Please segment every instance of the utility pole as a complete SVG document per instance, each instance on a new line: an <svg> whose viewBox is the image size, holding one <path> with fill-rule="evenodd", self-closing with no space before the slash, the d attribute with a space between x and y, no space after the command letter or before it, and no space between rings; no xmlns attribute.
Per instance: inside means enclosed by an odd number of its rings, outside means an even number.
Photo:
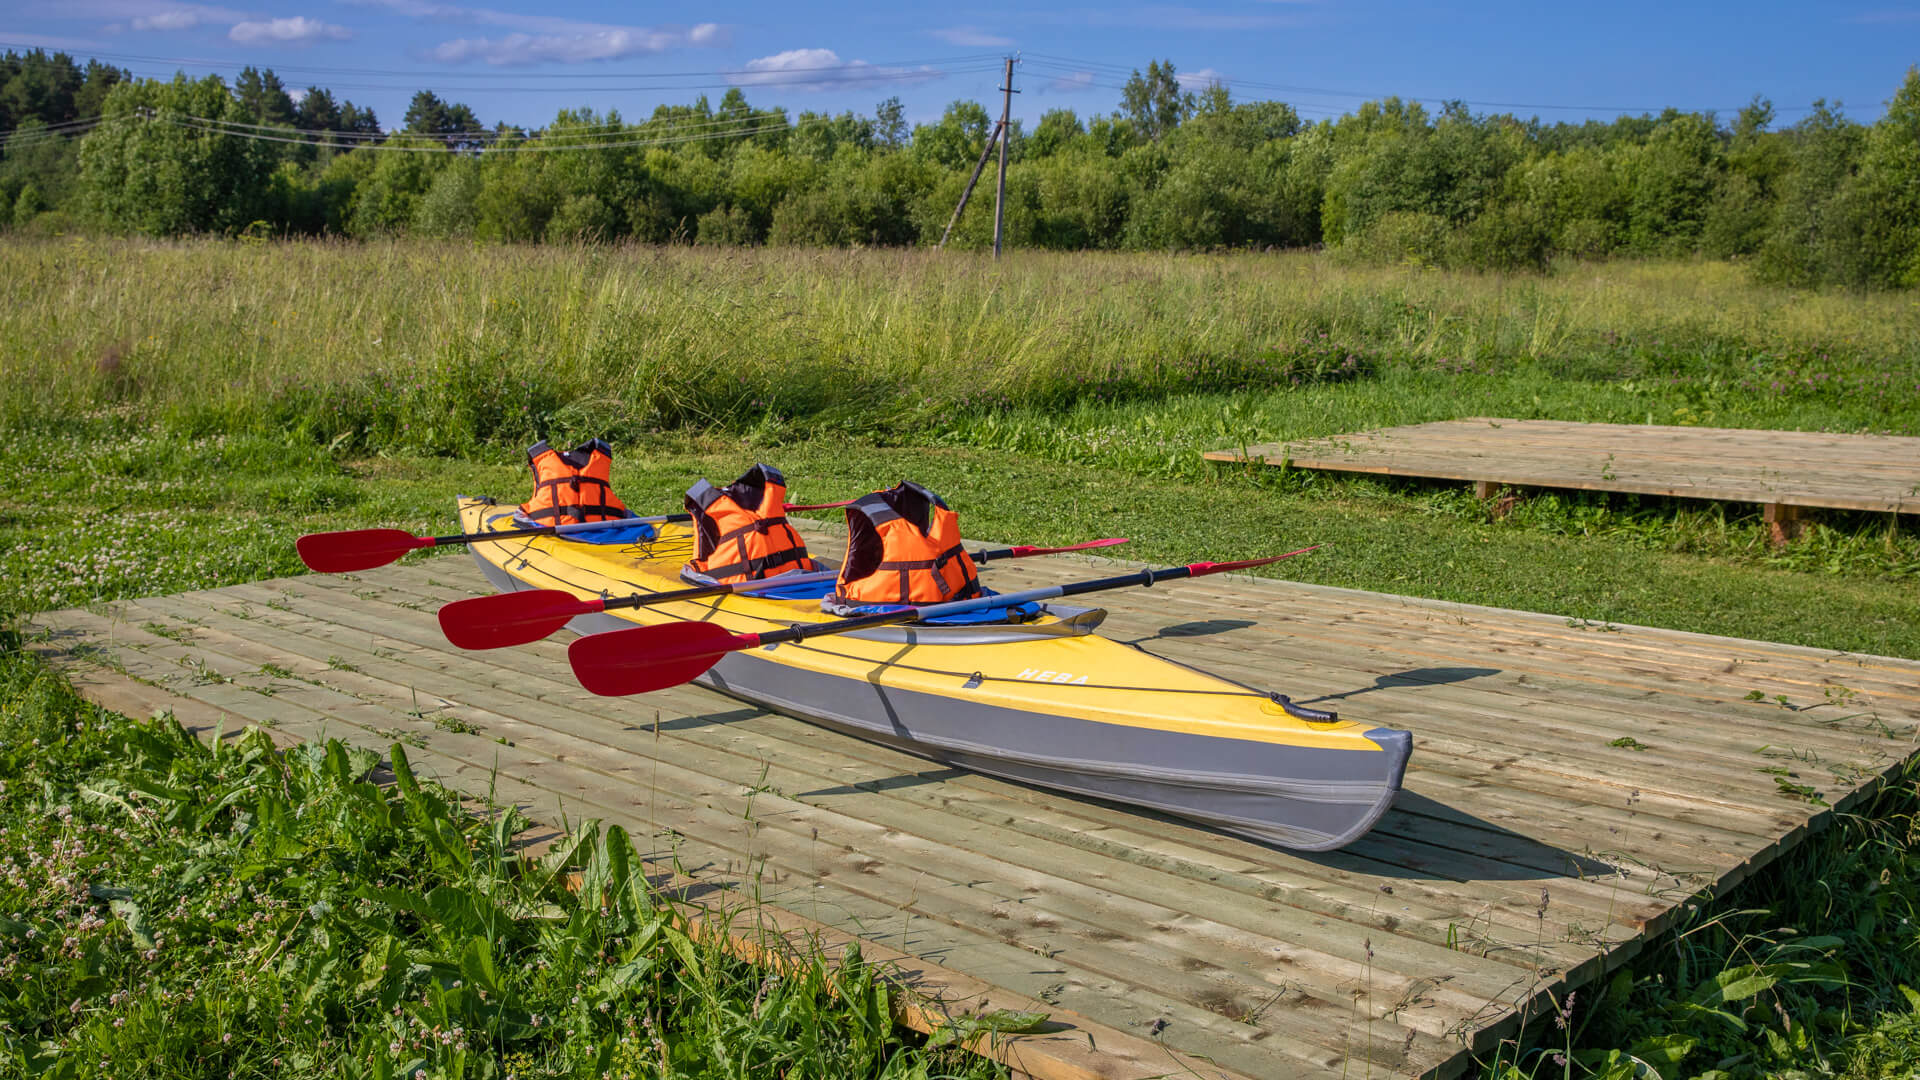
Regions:
<svg viewBox="0 0 1920 1080"><path fill-rule="evenodd" d="M940 241L936 246L936 250L942 249L969 200L997 139L1002 136L1002 129L996 126L983 146L983 150Z"/></svg>
<svg viewBox="0 0 1920 1080"><path fill-rule="evenodd" d="M1003 112L998 129L999 143L998 183L996 193L994 239L993 245L994 259L998 259L1001 253L1004 219L1004 202L1007 164L1007 149L1009 134L1011 95L1015 92L1012 87L1012 80L1015 57L1010 56L1006 58L1005 79L1003 87Z"/></svg>

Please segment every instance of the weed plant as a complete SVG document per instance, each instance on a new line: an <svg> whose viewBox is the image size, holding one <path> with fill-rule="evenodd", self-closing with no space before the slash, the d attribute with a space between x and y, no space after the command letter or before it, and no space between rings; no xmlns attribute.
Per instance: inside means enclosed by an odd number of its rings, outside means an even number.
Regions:
<svg viewBox="0 0 1920 1080"><path fill-rule="evenodd" d="M1880 790L1866 805L1842 816L1818 842L1800 845L1767 872L1721 897L1701 897L1683 908L1679 924L1601 985L1569 994L1532 1032L1532 1042L1506 1041L1480 1064L1488 1080L1542 1080L1569 1076L1624 1080L1653 1076L1707 1080L1824 1076L1860 1080L1913 1075L1920 1051L1920 945L1914 930L1920 887L1913 874L1920 794L1910 771Z"/></svg>
<svg viewBox="0 0 1920 1080"><path fill-rule="evenodd" d="M986 1058L907 1044L892 1023L888 986L855 956L836 969L813 957L776 974L744 964L687 935L656 901L619 827L582 826L542 860L515 849L515 813L471 814L452 793L413 776L401 746L391 748L391 786L376 786L378 756L331 740L277 751L263 732L203 743L166 716L135 722L87 705L62 680L20 652L17 638L0 655L0 1075L44 1077L368 1078L641 1077L908 1077L998 1075Z"/></svg>
<svg viewBox="0 0 1920 1080"><path fill-rule="evenodd" d="M457 453L587 425L618 442L685 426L919 436L962 414L1147 400L1194 391L1260 392L1345 382L1395 368L1429 375L1420 404L1431 408L1438 391L1466 402L1514 370L1541 385L1562 382L1604 395L1606 414L1676 423L1744 419L1764 426L1915 431L1920 385L1920 302L1909 296L1798 292L1754 286L1731 265L1690 263L1581 265L1549 280L1342 265L1311 255L1194 257L1026 253L1006 263L940 252L473 247L432 243L232 243L8 238L0 247L10 297L0 319L0 423L26 428L118 408L189 434L297 431L321 444L364 450Z"/></svg>

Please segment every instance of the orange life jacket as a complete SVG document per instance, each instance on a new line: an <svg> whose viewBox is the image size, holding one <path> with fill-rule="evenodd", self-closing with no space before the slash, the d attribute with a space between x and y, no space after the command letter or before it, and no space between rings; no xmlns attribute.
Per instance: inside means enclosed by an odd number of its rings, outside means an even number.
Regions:
<svg viewBox="0 0 1920 1080"><path fill-rule="evenodd" d="M571 450L558 452L543 440L527 450L534 481L533 495L519 507L521 515L537 523L555 525L604 520L631 516L623 502L613 494L610 485L611 450L607 443L599 439L592 439Z"/></svg>
<svg viewBox="0 0 1920 1080"><path fill-rule="evenodd" d="M780 470L757 463L737 480L721 489L702 479L687 491L685 506L695 522L695 557L688 564L688 568L723 583L740 582L817 569L804 543L785 518L786 485Z"/></svg>
<svg viewBox="0 0 1920 1080"><path fill-rule="evenodd" d="M910 481L860 498L846 508L848 547L830 603L849 605L936 603L981 596L975 565L962 544L957 516L936 494Z"/></svg>

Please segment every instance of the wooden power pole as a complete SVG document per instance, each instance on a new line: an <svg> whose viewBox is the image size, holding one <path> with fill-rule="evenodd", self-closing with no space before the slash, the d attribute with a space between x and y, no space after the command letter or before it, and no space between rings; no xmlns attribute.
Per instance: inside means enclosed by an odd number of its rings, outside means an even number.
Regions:
<svg viewBox="0 0 1920 1080"><path fill-rule="evenodd" d="M1004 203L1010 124L1010 112L1013 70L1015 58L1010 56L1006 58L1005 77L1003 89L1003 113L998 127L999 146L998 179L995 204L995 221L993 246L994 258L998 259L1001 253L1004 221Z"/></svg>
<svg viewBox="0 0 1920 1080"><path fill-rule="evenodd" d="M996 126L983 147L980 157L943 234L941 240L936 246L936 250L942 249L969 200L997 139L1002 136L1002 129Z"/></svg>

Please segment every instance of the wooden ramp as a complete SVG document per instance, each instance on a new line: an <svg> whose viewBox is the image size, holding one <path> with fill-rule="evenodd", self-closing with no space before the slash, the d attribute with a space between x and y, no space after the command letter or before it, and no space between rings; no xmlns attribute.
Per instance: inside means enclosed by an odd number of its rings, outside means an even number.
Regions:
<svg viewBox="0 0 1920 1080"><path fill-rule="evenodd" d="M1497 484L1608 491L1764 504L1781 533L1789 533L1798 507L1920 514L1920 437L1473 418L1209 452L1203 457L1217 461L1259 461L1270 465L1476 482L1483 497Z"/></svg>
<svg viewBox="0 0 1920 1080"><path fill-rule="evenodd" d="M926 997L923 1014L1028 1004L1055 1014L1052 1034L998 1038L984 1048L1035 1077L1372 1077L1456 1073L1556 997L1625 960L1698 889L1733 885L1853 801L1912 753L1920 726L1920 663L1245 578L1215 578L1111 598L1110 636L1359 718L1411 729L1417 737L1405 795L1371 835L1339 853L1298 856L1154 816L947 769L689 687L622 701L590 697L570 679L562 637L522 649L464 655L443 641L433 617L439 603L486 591L475 566L463 557L416 562L354 577L306 576L38 616L35 648L72 673L85 694L123 712L168 707L193 724L269 724L294 737L335 736L377 749L406 740L419 769L468 792L494 791L548 822L596 817L628 827L659 875L682 893L752 905L773 922L891 959ZM1091 559L1044 559L992 570L1003 589L1085 575Z"/></svg>

